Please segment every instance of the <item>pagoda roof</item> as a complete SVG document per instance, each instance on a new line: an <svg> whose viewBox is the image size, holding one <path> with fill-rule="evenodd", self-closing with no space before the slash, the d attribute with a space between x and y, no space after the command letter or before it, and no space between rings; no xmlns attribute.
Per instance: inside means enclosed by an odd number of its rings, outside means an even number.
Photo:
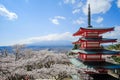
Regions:
<svg viewBox="0 0 120 80"><path fill-rule="evenodd" d="M80 59L76 58L71 58L70 60L72 64L74 64L76 67L81 68L87 68L88 70L88 68L101 69L120 69L120 64L115 64L108 62L104 61L100 62L95 61L97 62L82 62Z"/></svg>
<svg viewBox="0 0 120 80"><path fill-rule="evenodd" d="M114 27L108 28L83 28L81 27L77 32L72 35L75 36L80 36L82 33L87 32L98 32L100 34L111 31L114 31Z"/></svg>
<svg viewBox="0 0 120 80"><path fill-rule="evenodd" d="M120 54L120 51L114 51L103 49L99 50L95 50L91 49L93 50L89 49L91 50L87 49L75 49L77 50L73 50L70 52L77 53L90 54L103 54L104 55L113 54L111 55L116 54Z"/></svg>
<svg viewBox="0 0 120 80"><path fill-rule="evenodd" d="M120 69L120 64L116 64L105 61L101 62L96 62L98 61L94 62L84 62L85 65L90 65L88 66L93 67L97 69L101 68L108 69Z"/></svg>
<svg viewBox="0 0 120 80"><path fill-rule="evenodd" d="M81 38L77 41L72 43L75 44L80 44L80 43L85 41L90 42L98 42L102 43L113 42L117 42L117 39L113 39L101 38Z"/></svg>

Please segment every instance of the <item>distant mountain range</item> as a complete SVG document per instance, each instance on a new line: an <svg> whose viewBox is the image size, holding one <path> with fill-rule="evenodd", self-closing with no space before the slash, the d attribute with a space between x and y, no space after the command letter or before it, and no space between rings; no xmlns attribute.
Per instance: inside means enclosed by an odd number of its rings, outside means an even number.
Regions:
<svg viewBox="0 0 120 80"><path fill-rule="evenodd" d="M72 46L73 45L71 41L67 41L63 40L65 41L46 41L38 42L30 44L27 45L32 46L30 45L38 46Z"/></svg>
<svg viewBox="0 0 120 80"><path fill-rule="evenodd" d="M25 45L25 48L28 48L34 50L41 50L46 49L50 51L52 50L53 51L58 52L56 53L61 52L66 52L72 49L73 47L73 46L70 41L62 41L64 42L56 41L47 41L45 42L40 42L31 44ZM4 49L8 49L6 50L10 53L13 53L13 49L12 46L0 46L0 51L3 51Z"/></svg>

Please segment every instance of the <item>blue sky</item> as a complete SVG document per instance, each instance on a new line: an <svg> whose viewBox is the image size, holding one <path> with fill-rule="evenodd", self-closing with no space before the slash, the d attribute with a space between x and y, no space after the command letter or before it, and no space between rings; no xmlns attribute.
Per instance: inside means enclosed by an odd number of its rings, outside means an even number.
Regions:
<svg viewBox="0 0 120 80"><path fill-rule="evenodd" d="M27 44L39 42L50 41L60 41L64 40L73 41L75 38L71 35L75 32L81 27L87 27L87 4L89 3L91 4L92 16L92 25L95 27L111 27L115 26L115 31L112 33L105 34L105 37L109 37L120 38L120 33L119 35L120 29L120 4L120 0L0 0L0 46L4 45L23 44Z"/></svg>

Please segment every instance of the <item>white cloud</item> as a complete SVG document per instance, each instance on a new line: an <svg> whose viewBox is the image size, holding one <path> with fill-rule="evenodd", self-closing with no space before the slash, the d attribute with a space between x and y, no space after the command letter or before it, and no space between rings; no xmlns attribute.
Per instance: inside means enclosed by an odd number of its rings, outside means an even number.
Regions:
<svg viewBox="0 0 120 80"><path fill-rule="evenodd" d="M117 0L117 5L119 9L120 7L120 0Z"/></svg>
<svg viewBox="0 0 120 80"><path fill-rule="evenodd" d="M54 24L59 25L59 23L60 25L59 20L65 20L66 18L62 16L55 16L54 18L50 18L50 21Z"/></svg>
<svg viewBox="0 0 120 80"><path fill-rule="evenodd" d="M10 44L10 45L19 44L30 44L39 42L50 41L58 41L62 40L60 41L64 40L69 41L73 41L73 42L79 39L77 38L79 37L73 37L72 34L73 33L67 32L63 33L61 33L57 34L59 33L50 34L43 36L33 37L22 40L19 41L15 43L14 41L14 44ZM106 38L114 38L119 40L120 42L120 33L119 35L120 31L120 26L115 27L115 30L114 31L103 34L103 37Z"/></svg>
<svg viewBox="0 0 120 80"><path fill-rule="evenodd" d="M56 19L65 19L65 17L61 16L55 16Z"/></svg>
<svg viewBox="0 0 120 80"><path fill-rule="evenodd" d="M103 17L98 17L96 21L98 23L100 23L104 20Z"/></svg>
<svg viewBox="0 0 120 80"><path fill-rule="evenodd" d="M63 0L65 4L74 4L76 1L77 0Z"/></svg>
<svg viewBox="0 0 120 80"><path fill-rule="evenodd" d="M7 17L9 20L13 20L18 18L17 14L13 12L11 12L7 9L6 9L4 5L0 5L0 15L3 16Z"/></svg>
<svg viewBox="0 0 120 80"><path fill-rule="evenodd" d="M90 4L91 8L91 10L92 14L105 13L111 8L111 4L112 0L87 0L86 4L83 8L83 12L87 15L88 9L88 4Z"/></svg>
<svg viewBox="0 0 120 80"><path fill-rule="evenodd" d="M73 14L78 13L83 10L81 10L81 9L83 5L83 0L63 0L63 3L66 4L71 5L72 8L72 12Z"/></svg>
<svg viewBox="0 0 120 80"><path fill-rule="evenodd" d="M43 36L36 37L32 37L27 39L22 40L16 43L17 44L29 44L38 42L51 41L56 41L63 40L72 41L76 39L76 38L71 36L73 35L69 32L65 32L65 33L58 34L54 33L56 34L50 34Z"/></svg>
<svg viewBox="0 0 120 80"><path fill-rule="evenodd" d="M103 34L104 37L107 38L114 38L120 40L120 26L115 27L115 30L114 31Z"/></svg>
<svg viewBox="0 0 120 80"><path fill-rule="evenodd" d="M80 18L72 22L75 24L80 24L78 25L82 24L85 24L85 22L83 18Z"/></svg>
<svg viewBox="0 0 120 80"><path fill-rule="evenodd" d="M80 2L78 2L76 7L79 8L83 6L83 4L81 0Z"/></svg>
<svg viewBox="0 0 120 80"><path fill-rule="evenodd" d="M80 13L82 10L83 5L84 7L84 3L81 1L78 2L77 1L75 5L72 6L74 7L72 12L73 14L78 13Z"/></svg>
<svg viewBox="0 0 120 80"><path fill-rule="evenodd" d="M80 9L74 9L72 12L73 14L81 12L80 11Z"/></svg>
<svg viewBox="0 0 120 80"><path fill-rule="evenodd" d="M52 18L54 19L50 19L52 23L58 25L59 24L58 19Z"/></svg>

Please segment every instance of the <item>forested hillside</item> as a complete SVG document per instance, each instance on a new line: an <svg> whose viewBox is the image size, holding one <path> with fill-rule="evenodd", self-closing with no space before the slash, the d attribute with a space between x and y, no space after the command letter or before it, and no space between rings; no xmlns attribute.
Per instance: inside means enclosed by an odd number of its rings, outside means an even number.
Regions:
<svg viewBox="0 0 120 80"><path fill-rule="evenodd" d="M115 45L111 45L107 47L107 49L112 50L116 50L120 51L120 44L113 44ZM120 64L120 56L112 56L113 59Z"/></svg>

